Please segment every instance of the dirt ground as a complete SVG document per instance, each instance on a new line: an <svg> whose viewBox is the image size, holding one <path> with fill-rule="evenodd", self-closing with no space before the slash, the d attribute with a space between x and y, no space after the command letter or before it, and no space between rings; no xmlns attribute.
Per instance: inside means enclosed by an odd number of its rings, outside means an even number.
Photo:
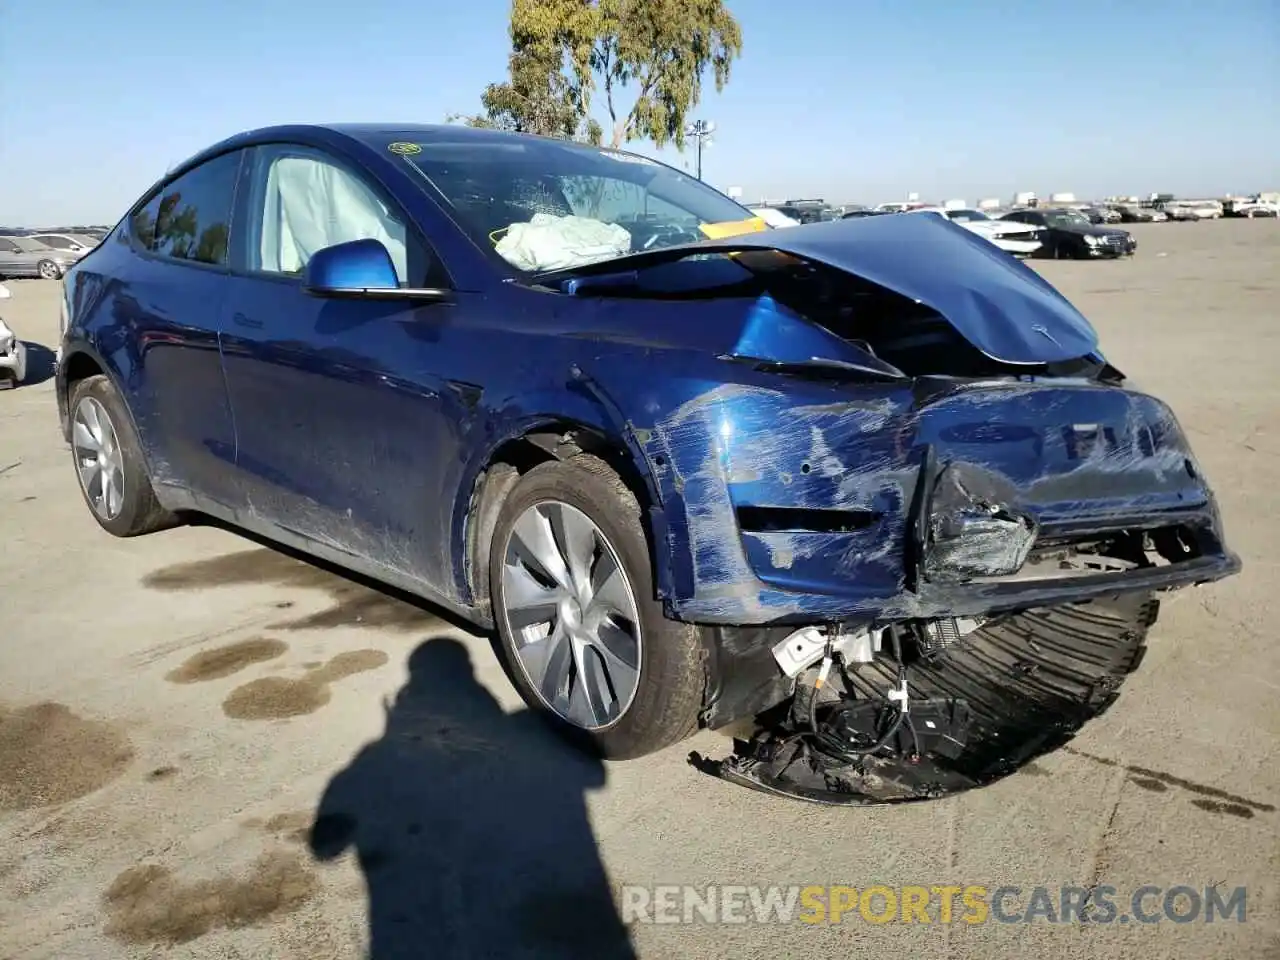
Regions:
<svg viewBox="0 0 1280 960"><path fill-rule="evenodd" d="M307 958L374 956L516 955L605 957L616 915L599 891L626 884L1009 885L1114 885L1121 896L1141 885L1247 887L1247 921L1137 924L868 923L853 912L840 924L632 924L635 952L647 957L1116 957L1280 957L1280 761L1280 566L1280 361L1280 221L1138 225L1139 254L1128 262L1046 262L1039 268L1097 323L1111 361L1174 406L1223 505L1230 543L1246 563L1242 576L1167 600L1146 661L1111 712L1089 726L1071 747L988 789L911 807L833 810L766 798L702 775L686 762L689 749L721 757L728 742L712 733L644 761L600 766L564 748L526 714L487 643L443 618L211 526L186 527L126 542L100 532L83 504L57 425L49 360L56 341L58 283L15 281L0 313L33 349L34 382L0 397L0 959L156 956Z"/></svg>

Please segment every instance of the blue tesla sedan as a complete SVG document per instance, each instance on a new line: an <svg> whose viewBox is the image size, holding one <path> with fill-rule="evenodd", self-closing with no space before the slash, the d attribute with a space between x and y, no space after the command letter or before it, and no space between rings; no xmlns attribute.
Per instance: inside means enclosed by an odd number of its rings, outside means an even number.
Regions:
<svg viewBox="0 0 1280 960"><path fill-rule="evenodd" d="M980 238L939 218L885 216L774 230L707 185L646 157L556 140L454 126L280 126L234 136L188 160L147 191L101 244L67 273L57 388L62 423L89 510L109 533L131 537L203 513L417 595L497 632L510 677L531 706L611 758L635 757L675 743L700 727L744 729L753 749L724 769L767 789L893 799L989 781L1100 710L1141 654L1158 592L1227 577L1240 563L1225 545L1215 500L1171 411L1105 361L1092 326L1045 279ZM783 742L804 749L807 775L773 762Z"/></svg>

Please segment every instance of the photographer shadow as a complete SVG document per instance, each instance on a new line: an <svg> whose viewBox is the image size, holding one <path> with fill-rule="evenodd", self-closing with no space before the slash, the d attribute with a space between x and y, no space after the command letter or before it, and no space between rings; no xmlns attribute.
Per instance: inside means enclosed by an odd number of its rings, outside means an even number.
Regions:
<svg viewBox="0 0 1280 960"><path fill-rule="evenodd" d="M313 855L327 861L354 849L368 889L370 960L401 958L542 957L632 960L634 955L626 929L619 918L589 822L584 794L603 786L606 772L600 759L565 745L543 720L525 709L509 715L475 678L467 648L455 639L439 638L422 643L410 656L408 681L388 707L384 736L367 746L327 786L308 838Z"/></svg>

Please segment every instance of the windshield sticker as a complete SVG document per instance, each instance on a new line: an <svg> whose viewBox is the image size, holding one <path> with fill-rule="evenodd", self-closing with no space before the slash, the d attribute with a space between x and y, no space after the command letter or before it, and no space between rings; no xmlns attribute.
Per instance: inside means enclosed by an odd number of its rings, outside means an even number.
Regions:
<svg viewBox="0 0 1280 960"><path fill-rule="evenodd" d="M408 142L393 142L388 145L387 149L393 153L402 156L412 156L421 153L422 148L419 144Z"/></svg>
<svg viewBox="0 0 1280 960"><path fill-rule="evenodd" d="M715 240L745 234L765 231L768 227L766 221L758 217L754 217L739 221L730 221L700 224L699 229L707 238Z"/></svg>

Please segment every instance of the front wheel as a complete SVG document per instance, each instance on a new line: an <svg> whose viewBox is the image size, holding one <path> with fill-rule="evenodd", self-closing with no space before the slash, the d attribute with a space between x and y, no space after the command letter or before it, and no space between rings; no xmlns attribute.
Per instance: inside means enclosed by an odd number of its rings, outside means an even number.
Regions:
<svg viewBox="0 0 1280 960"><path fill-rule="evenodd" d="M77 382L70 393L69 406L71 414L71 448L83 497L98 524L114 536L129 537L154 531L173 524L176 519L157 502L139 441L121 396L106 376L96 375Z"/></svg>
<svg viewBox="0 0 1280 960"><path fill-rule="evenodd" d="M629 759L651 753L684 739L696 729L705 683L701 641L695 627L666 619L653 591L649 550L636 497L601 460L585 455L537 466L519 480L501 508L493 534L489 571L495 621L509 674L526 702L574 739L586 739L590 748L609 759Z"/></svg>

